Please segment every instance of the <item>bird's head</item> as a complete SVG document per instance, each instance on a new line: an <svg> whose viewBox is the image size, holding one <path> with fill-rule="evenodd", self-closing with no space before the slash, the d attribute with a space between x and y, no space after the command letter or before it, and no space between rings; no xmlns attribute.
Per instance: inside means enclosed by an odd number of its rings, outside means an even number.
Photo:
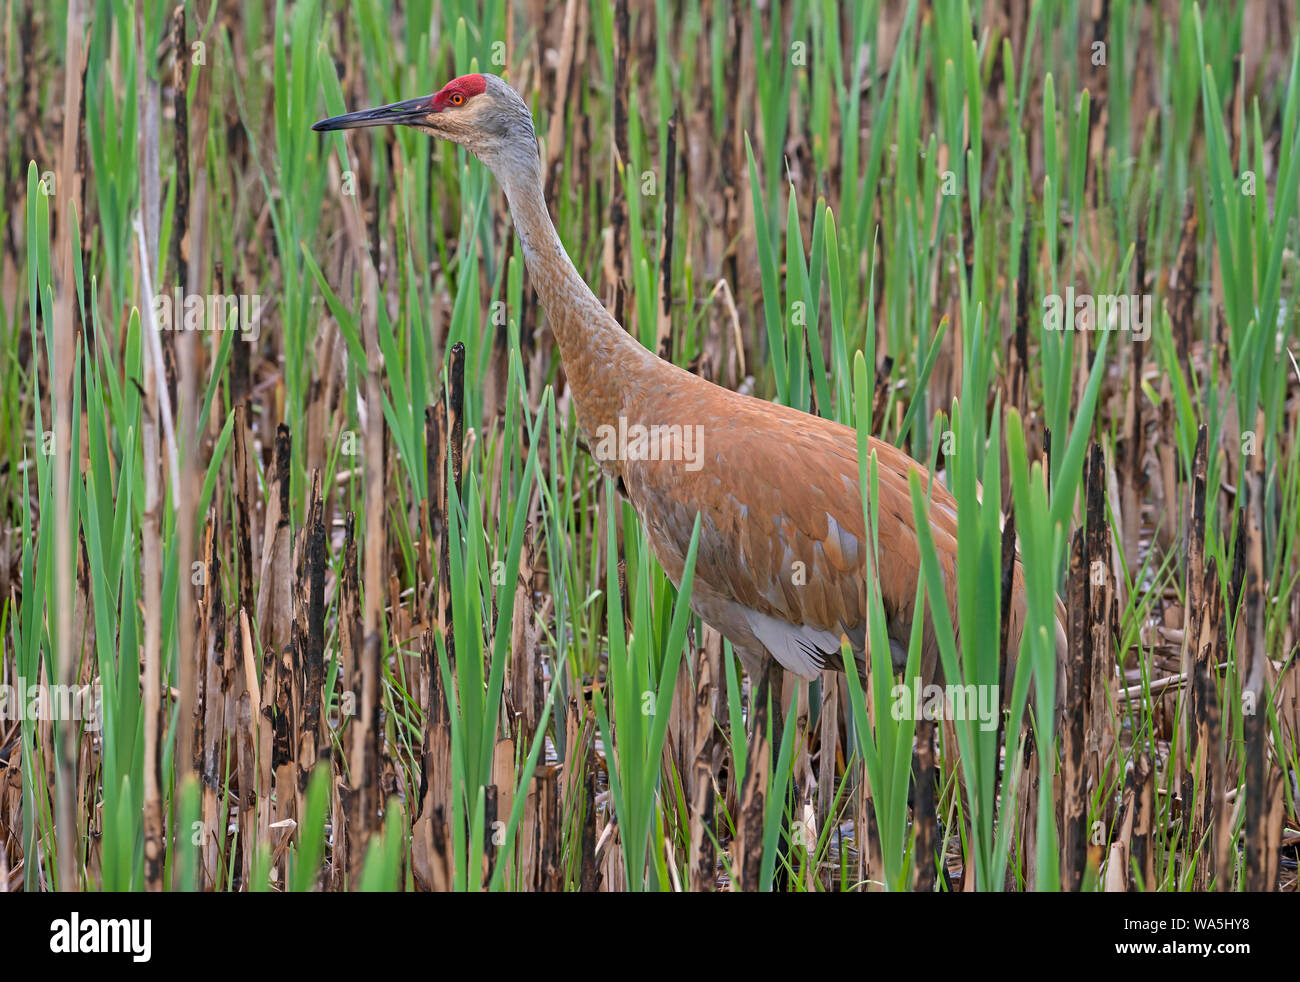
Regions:
<svg viewBox="0 0 1300 982"><path fill-rule="evenodd" d="M432 95L332 117L315 123L312 130L325 131L374 126L405 125L463 146L478 157L501 178L521 166L534 171L538 164L538 152L532 116L522 98L502 79L494 75L474 73L454 78Z"/></svg>

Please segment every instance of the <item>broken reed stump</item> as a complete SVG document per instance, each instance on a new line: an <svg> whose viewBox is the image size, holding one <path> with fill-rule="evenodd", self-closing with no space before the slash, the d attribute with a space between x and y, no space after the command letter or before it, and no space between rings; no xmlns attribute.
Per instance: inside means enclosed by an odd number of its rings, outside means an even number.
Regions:
<svg viewBox="0 0 1300 982"><path fill-rule="evenodd" d="M575 888L583 892L594 892L600 888L601 872L597 856L597 799L601 765L596 752L597 722L586 700L572 694L567 701L563 718L563 758L559 763L562 834L567 833L573 851L567 859L569 866L563 873L562 887ZM522 889L530 890L537 881L541 834L538 829L537 786L535 781L528 795L516 847ZM561 733L560 719L557 713L556 732Z"/></svg>
<svg viewBox="0 0 1300 982"><path fill-rule="evenodd" d="M609 208L612 254L610 285L613 292L611 312L617 323L634 330L625 317L626 294L629 277L629 224L627 196L623 178L625 169L633 162L629 150L628 109L629 13L627 0L615 0L614 33L615 79L613 89L613 132L616 156L615 165L615 178L612 182Z"/></svg>
<svg viewBox="0 0 1300 982"><path fill-rule="evenodd" d="M862 892L878 890L883 876L883 858L873 796L864 762L859 761L857 765L857 793L855 797L855 841L858 851L858 871L855 889Z"/></svg>
<svg viewBox="0 0 1300 982"><path fill-rule="evenodd" d="M689 889L696 892L714 892L717 888L717 876L715 842L718 836L715 812L717 793L718 744L715 739L716 721L721 716L720 694L725 686L722 636L711 628L705 628L701 644L696 651L692 753L688 791L690 805L689 856L688 879Z"/></svg>
<svg viewBox="0 0 1300 982"><path fill-rule="evenodd" d="M534 609L534 552L536 547L533 525L526 526L520 553L511 626L510 657L506 664L504 687L508 710L507 716L509 733L519 746L529 748L539 726L545 701L545 690L540 647Z"/></svg>
<svg viewBox="0 0 1300 982"><path fill-rule="evenodd" d="M1074 892L1084 888L1089 870L1095 874L1102 858L1101 843L1095 841L1091 828L1109 828L1105 809L1089 824L1091 799L1110 783L1109 760L1115 740L1112 713L1112 690L1116 674L1116 582L1112 564L1112 546L1106 514L1106 462L1100 444L1091 443L1085 467L1085 525L1073 532L1067 591L1069 653L1065 669L1066 707L1062 737L1062 886Z"/></svg>
<svg viewBox="0 0 1300 982"><path fill-rule="evenodd" d="M1087 775L1084 763L1084 715L1082 709L1085 697L1089 640L1087 617L1089 607L1087 590L1088 578L1086 531L1080 527L1072 536L1068 579L1069 653L1065 669L1067 710L1062 734L1061 765L1061 881L1063 889L1077 893L1083 887L1087 847L1087 818L1088 808Z"/></svg>
<svg viewBox="0 0 1300 982"><path fill-rule="evenodd" d="M1006 723L1009 711L1009 702L1014 685L1015 661L1008 649L1011 623L1012 603L1017 554L1015 517L1013 508L1004 508L1004 515L1001 544L1001 603L999 645L1000 663L999 676L1000 684L996 746L1003 746L1006 738ZM994 774L993 801L1000 800L1000 794L1003 768L996 768ZM1011 752L1008 748L1003 755L1004 766L1011 762ZM933 747L928 749L933 763Z"/></svg>
<svg viewBox="0 0 1300 982"><path fill-rule="evenodd" d="M451 837L448 822L452 807L452 744L450 714L439 667L433 628L424 631L421 650L429 680L422 739L420 801L414 812L412 850L412 865L418 884L427 890L438 891L450 890L452 884Z"/></svg>
<svg viewBox="0 0 1300 982"><path fill-rule="evenodd" d="M1211 818L1210 805L1215 789L1213 778L1217 770L1222 781L1222 768L1211 765L1211 757L1218 755L1219 703L1215 676L1220 596L1216 562L1212 556L1207 566L1205 554L1207 496L1208 430L1203 424L1198 431L1192 462L1192 480L1184 542L1186 589L1183 641L1180 653L1180 674L1185 681L1179 704L1179 740L1175 748L1171 786L1181 807L1182 849L1187 860L1195 862L1193 889L1205 891L1211 874L1212 854L1207 838Z"/></svg>
<svg viewBox="0 0 1300 982"><path fill-rule="evenodd" d="M1110 524L1107 519L1107 476L1109 472L1101 445L1093 442L1086 463L1085 481L1089 619L1087 699L1081 707L1085 717L1085 763L1091 788L1098 790L1112 785L1112 749L1115 743L1115 691L1119 670L1118 665L1119 621L1118 610L1119 582ZM1101 819L1108 827L1110 808L1108 804Z"/></svg>
<svg viewBox="0 0 1300 982"><path fill-rule="evenodd" d="M173 65L174 166L176 174L171 248L174 273L182 297L188 293L191 241L189 232L190 206L189 146L187 104L190 62L186 42L185 4L179 4L171 15L171 42ZM195 595L187 589L177 592L179 722L174 753L181 782L191 778L197 770L197 744L192 741L198 712L196 697L202 668L197 633ZM196 333L185 331L175 338L176 332L166 332L177 349L181 391L192 392L197 386ZM193 568L196 514L194 508L181 508L176 512L177 568L182 571ZM184 500L192 500L198 492L198 454L193 449L183 455L179 466L180 487L174 492ZM195 448L197 409L192 398L179 401L178 433L187 448Z"/></svg>
<svg viewBox="0 0 1300 982"><path fill-rule="evenodd" d="M1197 291L1198 258L1197 251L1197 220L1194 191L1189 190L1183 213L1180 239L1173 271L1169 283L1168 303L1176 350L1189 386L1193 383L1191 346L1195 329L1195 307Z"/></svg>
<svg viewBox="0 0 1300 982"><path fill-rule="evenodd" d="M1219 587L1216 558L1210 557L1205 567L1203 593L1206 600L1200 609L1190 608L1186 631L1194 656L1186 704L1190 707L1189 746L1189 771L1183 787L1184 815L1189 832L1187 842L1189 853L1199 852L1192 888L1202 892L1209 888L1211 875L1231 877L1233 872L1222 849L1228 818L1226 812L1225 764L1221 739L1220 705L1217 674L1221 622L1223 615L1222 595Z"/></svg>
<svg viewBox="0 0 1300 982"><path fill-rule="evenodd" d="M732 843L732 866L736 891L757 892L760 888L764 805L770 776L772 745L766 737L773 702L769 678L772 673L766 672L761 675L750 704L752 723L747 751L745 776L740 792L740 813L735 838Z"/></svg>
<svg viewBox="0 0 1300 982"><path fill-rule="evenodd" d="M199 773L202 784L201 810L202 838L199 844L200 886L216 886L220 872L220 863L225 837L220 811L219 794L226 769L223 754L226 742L227 707L230 696L234 661L227 649L227 613L221 588L221 562L216 546L217 507L212 505L206 517L200 550L202 570L198 600L199 623L197 633L202 669L197 680L198 690L196 700L198 718L194 742L199 754Z"/></svg>
<svg viewBox="0 0 1300 982"><path fill-rule="evenodd" d="M878 432L882 431L887 421L886 417L891 399L891 384L894 361L893 356L885 355L877 366L873 392L872 421L872 432Z"/></svg>
<svg viewBox="0 0 1300 982"><path fill-rule="evenodd" d="M844 840L838 815L833 813L837 781L841 773L841 731L847 724L840 708L848 703L844 680L835 675L823 676L822 684L817 753L819 762L817 777L815 828L821 830L830 829L839 849L841 859L838 870L833 864L826 864L823 876L823 889L829 891L837 889L843 868Z"/></svg>
<svg viewBox="0 0 1300 982"><path fill-rule="evenodd" d="M451 346L441 399L426 409L426 467L430 537L430 545L437 548L436 620L438 628L446 640L448 659L454 662L454 645L450 630L451 618L449 516L452 498L451 487L455 487L457 498L462 487L464 416L464 345L458 342Z"/></svg>
<svg viewBox="0 0 1300 982"><path fill-rule="evenodd" d="M1142 511L1141 505L1147 480L1144 464L1145 450L1142 381L1146 341L1135 334L1128 346L1130 361L1129 381L1124 407L1122 454L1119 458L1120 474L1123 554L1131 570L1135 572L1138 566L1139 545ZM1146 235L1147 223L1145 214L1138 219L1135 246L1135 294L1140 297L1146 290Z"/></svg>
<svg viewBox="0 0 1300 982"><path fill-rule="evenodd" d="M1241 514L1245 541L1238 546L1245 551L1246 566L1243 605L1239 622L1245 626L1236 633L1237 663L1241 686L1245 764L1246 805L1245 836L1245 887L1253 892L1278 889L1279 850L1284 816L1281 768L1269 767L1273 752L1268 719L1269 699L1267 652L1265 635L1267 584L1264 550L1265 477L1263 456L1259 454L1253 468L1242 473L1241 480L1244 497Z"/></svg>
<svg viewBox="0 0 1300 982"><path fill-rule="evenodd" d="M1155 781L1149 753L1139 753L1125 778L1115 836L1111 843L1106 866L1106 890L1112 892L1146 892L1156 888L1154 869L1154 850L1151 839L1154 821Z"/></svg>
<svg viewBox="0 0 1300 982"><path fill-rule="evenodd" d="M1222 609L1222 597L1215 558L1205 559L1207 508L1208 429L1199 426L1192 464L1192 492L1189 499L1185 541L1186 600L1180 668L1185 685L1179 704L1181 737L1175 749L1173 782L1182 811L1182 850L1189 859L1196 857L1192 889L1207 890L1212 873L1231 877L1231 871L1223 868L1211 835L1214 796L1224 794L1225 769L1220 738L1220 704L1217 675Z"/></svg>
<svg viewBox="0 0 1300 982"><path fill-rule="evenodd" d="M338 590L338 646L341 665L338 722L344 738L345 759L351 759L351 728L359 712L358 697L362 684L361 650L363 634L361 612L355 513L347 512L344 521L343 560L339 575ZM334 865L339 881L360 869L355 855L361 852L352 839L360 834L359 802L341 774L335 780L330 802L334 833Z"/></svg>
<svg viewBox="0 0 1300 982"><path fill-rule="evenodd" d="M661 229L659 267L660 265L658 315L655 350L664 360L673 360L672 314L673 253L677 172L677 139L678 111L675 107L666 126L666 173L663 191L665 206L664 217Z"/></svg>
<svg viewBox="0 0 1300 982"><path fill-rule="evenodd" d="M310 776L322 758L328 758L330 737L323 724L322 701L324 693L325 581L328 562L320 472L314 472L311 503L306 524L298 533L296 551L298 555L294 613L294 649L297 659L294 669L294 731L296 739L294 748L299 814L303 814L304 798Z"/></svg>
<svg viewBox="0 0 1300 982"><path fill-rule="evenodd" d="M1204 564L1206 517L1207 443L1209 430L1203 424L1198 431L1192 463L1192 486L1189 500L1183 547L1185 559L1186 599L1183 642L1180 655L1180 671L1184 679L1192 678L1192 665L1196 651L1195 642L1199 627L1199 614L1205 602ZM1188 760L1186 742L1179 742L1174 757L1174 782L1171 787L1181 787ZM1180 706L1180 729L1185 735L1190 732L1188 700L1183 699Z"/></svg>
<svg viewBox="0 0 1300 982"><path fill-rule="evenodd" d="M914 851L915 861L913 873L912 888L917 893L933 892L937 882L936 852L939 840L935 797L937 789L934 743L936 729L933 720L922 718L916 723L915 774L915 806L913 810L913 821L916 832Z"/></svg>

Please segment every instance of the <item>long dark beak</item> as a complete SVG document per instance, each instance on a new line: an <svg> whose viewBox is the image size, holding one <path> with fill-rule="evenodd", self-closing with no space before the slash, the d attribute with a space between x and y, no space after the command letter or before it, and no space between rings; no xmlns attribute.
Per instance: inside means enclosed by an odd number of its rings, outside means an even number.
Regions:
<svg viewBox="0 0 1300 982"><path fill-rule="evenodd" d="M431 97L425 96L370 109L353 112L329 118L317 122L311 127L315 131L327 131L376 126L412 124L424 121L434 112Z"/></svg>

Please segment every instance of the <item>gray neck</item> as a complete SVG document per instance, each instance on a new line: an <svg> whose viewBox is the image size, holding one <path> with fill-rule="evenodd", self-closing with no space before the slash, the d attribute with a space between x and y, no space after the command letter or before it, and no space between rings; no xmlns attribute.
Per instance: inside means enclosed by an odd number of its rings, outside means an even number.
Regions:
<svg viewBox="0 0 1300 982"><path fill-rule="evenodd" d="M551 220L541 191L540 166L534 153L531 160L519 157L494 161L494 169L504 189L521 242L529 275L559 344L564 367L576 402L579 421L590 440L595 428L603 424L617 426L619 414L626 414L647 382L664 364L634 339L610 315L573 265Z"/></svg>

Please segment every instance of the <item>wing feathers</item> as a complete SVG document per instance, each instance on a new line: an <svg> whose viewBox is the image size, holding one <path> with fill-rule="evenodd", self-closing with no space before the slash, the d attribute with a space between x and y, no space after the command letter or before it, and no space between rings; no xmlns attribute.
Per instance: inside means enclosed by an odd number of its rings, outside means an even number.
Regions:
<svg viewBox="0 0 1300 982"><path fill-rule="evenodd" d="M704 465L694 471L675 461L628 461L623 468L629 496L644 520L651 544L668 574L678 582L696 513L701 515L701 537L695 576L715 597L745 609L744 625L785 668L812 678L846 636L859 652L865 635L866 585L866 540L859 489L856 433L847 427L701 383L692 377L691 384L662 392L657 405L641 408L636 415L645 420L703 426ZM918 470L924 487L930 478L923 468L899 449L873 439L871 446L878 459L881 592L892 638L906 646L913 616L920 551L913 523L908 471ZM947 489L934 482L929 518L946 583L950 610L955 611L956 503ZM938 658L929 624L925 641L931 657Z"/></svg>
<svg viewBox="0 0 1300 982"><path fill-rule="evenodd" d="M795 626L755 610L748 610L744 613L752 631L777 661L786 669L809 680L817 678L832 654L839 652L839 637L828 631L820 631L807 625Z"/></svg>

